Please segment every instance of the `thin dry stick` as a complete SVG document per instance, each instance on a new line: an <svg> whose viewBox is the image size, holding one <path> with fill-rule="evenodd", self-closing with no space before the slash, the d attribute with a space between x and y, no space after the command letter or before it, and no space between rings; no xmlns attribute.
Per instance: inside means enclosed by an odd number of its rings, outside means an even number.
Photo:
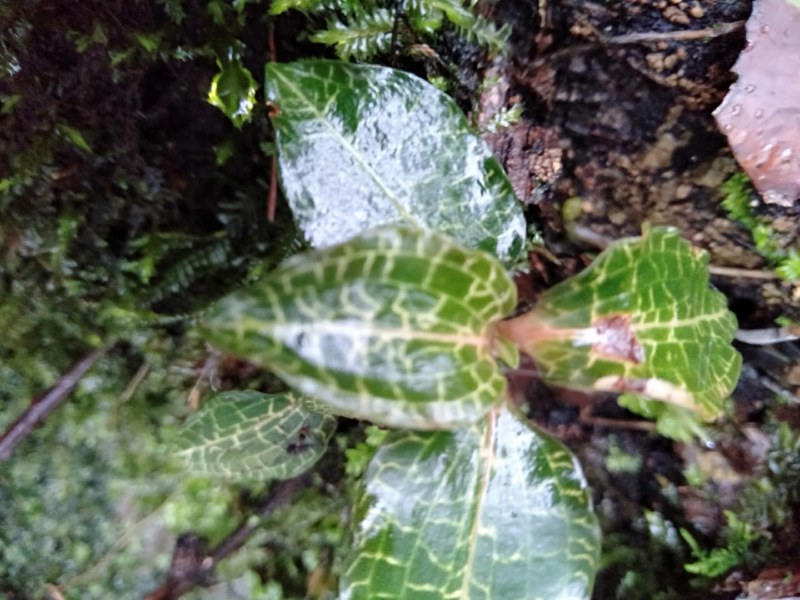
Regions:
<svg viewBox="0 0 800 600"><path fill-rule="evenodd" d="M196 587L212 580L214 571L219 562L241 548L260 526L259 522L251 525L249 517L240 526L213 549L209 551L196 568L192 569L185 569L179 574L169 573L165 582L158 588L145 596L144 600L176 600ZM307 473L297 477L277 483L265 501L255 514L260 522L276 509L288 503L307 485L311 475Z"/></svg>
<svg viewBox="0 0 800 600"><path fill-rule="evenodd" d="M270 223L274 222L277 200L277 167L276 154L274 151L270 158L270 179L267 212L267 219Z"/></svg>
<svg viewBox="0 0 800 600"><path fill-rule="evenodd" d="M83 572L78 574L59 587L65 592L93 581L100 574L105 572L110 563L118 556L121 549L127 546L134 537L140 532L141 528L153 521L158 517L162 517L164 506L174 498L177 492L173 491L162 501L160 505L148 514L127 528L123 533L99 559L96 563Z"/></svg>
<svg viewBox="0 0 800 600"><path fill-rule="evenodd" d="M620 45L654 43L660 42L704 40L727 35L741 29L744 25L745 21L736 21L734 22L724 23L714 27L695 30L683 30L663 32L637 32L615 36L603 36L600 32L593 28L598 41L591 41L566 47L547 54L534 61L532 67L540 67L547 62L557 59L611 45Z"/></svg>
<svg viewBox="0 0 800 600"><path fill-rule="evenodd" d="M0 437L0 461L6 460L11 454L15 448L30 432L34 427L40 423L54 410L69 397L82 378L105 352L107 348L98 348L91 351L60 378L58 382L42 395L32 401L30 405L6 430Z"/></svg>
<svg viewBox="0 0 800 600"><path fill-rule="evenodd" d="M609 37L600 36L600 41L605 44L621 45L643 43L666 41L686 41L710 39L729 34L738 30L744 26L745 21L736 21L734 22L724 23L714 27L695 30L685 30L662 32L638 32Z"/></svg>
<svg viewBox="0 0 800 600"><path fill-rule="evenodd" d="M709 265L709 271L712 275L716 275L725 277L754 279L765 280L774 280L779 278L773 271L765 270L759 270Z"/></svg>
<svg viewBox="0 0 800 600"><path fill-rule="evenodd" d="M150 366L148 362L144 361L127 385L120 397L120 403L128 402L133 396L149 372Z"/></svg>
<svg viewBox="0 0 800 600"><path fill-rule="evenodd" d="M653 432L657 430L656 423L648 421L612 419L594 416L588 413L584 415L584 411L581 411L580 416L581 421L588 425L599 427L614 429L625 429L637 431Z"/></svg>
<svg viewBox="0 0 800 600"><path fill-rule="evenodd" d="M797 327L781 327L779 328L770 328L747 330L739 329L735 336L736 340L752 345L769 345L786 342L800 340L800 332Z"/></svg>
<svg viewBox="0 0 800 600"><path fill-rule="evenodd" d="M270 223L274 222L277 202L277 170L276 151L271 155L270 166L270 181L268 194L267 215L267 219ZM267 26L268 40L268 49L270 62L276 62L277 58L273 23L270 21Z"/></svg>
<svg viewBox="0 0 800 600"><path fill-rule="evenodd" d="M279 507L289 503L310 481L310 474L306 473L291 479L279 482L270 493L268 498L256 514L260 522ZM214 568L219 562L243 546L246 541L260 527L260 523L250 524L249 518L224 540L210 553L211 563L210 568Z"/></svg>

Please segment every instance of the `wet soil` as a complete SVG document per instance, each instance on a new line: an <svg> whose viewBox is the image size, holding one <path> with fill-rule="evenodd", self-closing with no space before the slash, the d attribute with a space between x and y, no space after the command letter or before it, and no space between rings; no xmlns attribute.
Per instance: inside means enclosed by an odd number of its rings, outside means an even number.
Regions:
<svg viewBox="0 0 800 600"><path fill-rule="evenodd" d="M726 294L742 328L770 327L778 316L800 317L800 284L778 281L755 249L749 231L728 218L721 206L723 182L739 169L712 116L736 76L729 71L745 44L744 21L751 11L751 1L718 2L646 0L595 2L497 0L487 12L498 21L512 24L511 53L489 65L485 78L494 84L482 92L475 121L485 125L498 111L522 104L524 117L511 127L485 136L504 165L520 198L526 203L529 220L540 227L548 251L531 255L531 273L517 278L522 296L532 303L539 291L586 266L593 251L614 239L640 233L643 223L677 226L688 240L710 253L713 269L712 283ZM677 530L685 528L708 547L725 547L726 510L747 514L753 487L766 481L779 423L798 423L800 345L791 342L767 347L739 346L746 360L729 419L711 428L713 442L706 445L674 443L655 434L607 397L589 397L549 389L523 373L512 379L512 390L532 407L530 415L576 450L586 471L603 524L606 563L598 579L594 598L778 598L764 590L774 583L774 568L792 574L800 556L796 550L778 553L777 548L797 548L800 532L791 517L778 529L775 521L763 521L771 547L724 578L696 579L682 568L691 559ZM796 244L800 228L800 208L769 205L754 198L755 211L769 219L786 243ZM629 470L608 467L619 453L639 459ZM800 593L791 576L780 592L786 596ZM689 485L686 473L703 472L702 484Z"/></svg>
<svg viewBox="0 0 800 600"><path fill-rule="evenodd" d="M677 226L692 243L709 251L713 266L755 270L766 269L765 261L754 249L749 232L728 218L721 206L721 184L739 169L710 112L720 104L735 76L729 71L745 43L743 23L750 11L750 2L673 2L642 0L631 2L496 2L494 18L515 25L511 39L512 55L495 63L486 74L499 82L481 96L480 120L486 121L498 109L522 103L525 117L509 129L486 137L506 167L519 196L529 205L533 221L540 224L550 249L570 251L564 244L566 231L576 246L583 249L639 232L643 223ZM713 282L733 299L743 327L768 326L778 315L799 316L800 288L778 280L717 276ZM770 217L778 234L795 243L800 227L800 208L777 207L758 202L756 210ZM578 213L565 225L561 209L568 198L580 198Z"/></svg>

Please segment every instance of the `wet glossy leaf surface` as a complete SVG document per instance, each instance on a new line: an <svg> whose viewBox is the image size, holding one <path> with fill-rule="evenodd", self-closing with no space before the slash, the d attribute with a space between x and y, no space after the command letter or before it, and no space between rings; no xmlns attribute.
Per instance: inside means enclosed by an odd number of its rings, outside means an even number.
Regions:
<svg viewBox="0 0 800 600"><path fill-rule="evenodd" d="M212 80L208 96L209 103L218 108L239 128L250 119L255 102L255 97L257 85L249 70L242 63L239 57L231 50L229 56L218 61L219 71Z"/></svg>
<svg viewBox="0 0 800 600"><path fill-rule="evenodd" d="M545 292L532 312L501 324L503 333L534 358L544 379L554 384L579 389L626 392L662 401L695 412L707 420L719 415L739 376L741 358L731 344L737 325L723 295L708 288L707 254L694 249L672 229L656 228L638 238L621 240L611 245L585 271Z"/></svg>
<svg viewBox="0 0 800 600"><path fill-rule="evenodd" d="M286 64L268 64L266 71L267 98L276 105L275 126L283 189L297 221L313 246L320 248L342 242L371 227L397 222L430 228L450 234L467 247L485 249L507 262L513 262L521 256L526 227L519 204L503 171L486 144L469 129L467 121L454 102L431 85L410 74L383 67L346 64L334 61L312 60Z"/></svg>
<svg viewBox="0 0 800 600"><path fill-rule="evenodd" d="M254 391L237 391L218 394L207 402L185 426L178 441L177 456L191 473L237 480L287 479L306 471L323 455L336 424L336 418L322 411L313 402L294 393L268 395Z"/></svg>
<svg viewBox="0 0 800 600"><path fill-rule="evenodd" d="M391 426L431 429L472 422L487 412L503 395L507 383L494 359L490 325L513 309L517 292L502 266L487 253L465 249L444 235L407 228L381 228L339 246L294 257L257 287L225 298L211 311L207 325L208 337L216 346L272 369L291 385L323 402L337 412Z"/></svg>
<svg viewBox="0 0 800 600"><path fill-rule="evenodd" d="M467 429L432 433L397 432L389 436L368 466L364 490L355 507L355 539L341 582L341 598L348 599L539 599L548 600L589 598L599 555L599 532L581 470L568 450L561 443L536 430L505 409L491 412L484 420Z"/></svg>

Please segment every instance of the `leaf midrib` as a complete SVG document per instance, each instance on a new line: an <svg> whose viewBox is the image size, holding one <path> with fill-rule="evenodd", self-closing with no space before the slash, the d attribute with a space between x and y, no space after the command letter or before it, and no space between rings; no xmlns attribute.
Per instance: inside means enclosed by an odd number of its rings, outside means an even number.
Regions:
<svg viewBox="0 0 800 600"><path fill-rule="evenodd" d="M296 329L298 333L307 333L324 334L344 337L375 338L384 342L390 340L438 342L449 345L469 345L488 350L490 345L489 338L485 331L471 335L455 333L439 333L412 329L371 327L359 321L337 320L316 320L307 324L297 324L281 322L267 322L254 318L242 317L239 321L245 330L256 330L265 335L269 335L278 329L289 330Z"/></svg>
<svg viewBox="0 0 800 600"><path fill-rule="evenodd" d="M495 453L494 436L495 422L497 415L495 410L491 410L485 418L487 423L479 451L479 458L483 460L483 468L479 478L478 490L475 495L475 505L473 521L469 536L467 547L468 551L468 556L464 566L461 585L460 598L470 598L469 590L473 572L475 560L477 555L477 545L482 514L496 457Z"/></svg>

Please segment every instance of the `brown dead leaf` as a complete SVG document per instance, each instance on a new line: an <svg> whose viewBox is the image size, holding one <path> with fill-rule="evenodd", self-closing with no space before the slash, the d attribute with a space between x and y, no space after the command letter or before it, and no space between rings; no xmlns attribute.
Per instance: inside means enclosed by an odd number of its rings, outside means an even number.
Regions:
<svg viewBox="0 0 800 600"><path fill-rule="evenodd" d="M800 196L800 5L794 0L757 0L746 26L748 43L733 68L739 76L722 103L714 112L719 127L726 136L737 160L766 201L788 207Z"/></svg>

